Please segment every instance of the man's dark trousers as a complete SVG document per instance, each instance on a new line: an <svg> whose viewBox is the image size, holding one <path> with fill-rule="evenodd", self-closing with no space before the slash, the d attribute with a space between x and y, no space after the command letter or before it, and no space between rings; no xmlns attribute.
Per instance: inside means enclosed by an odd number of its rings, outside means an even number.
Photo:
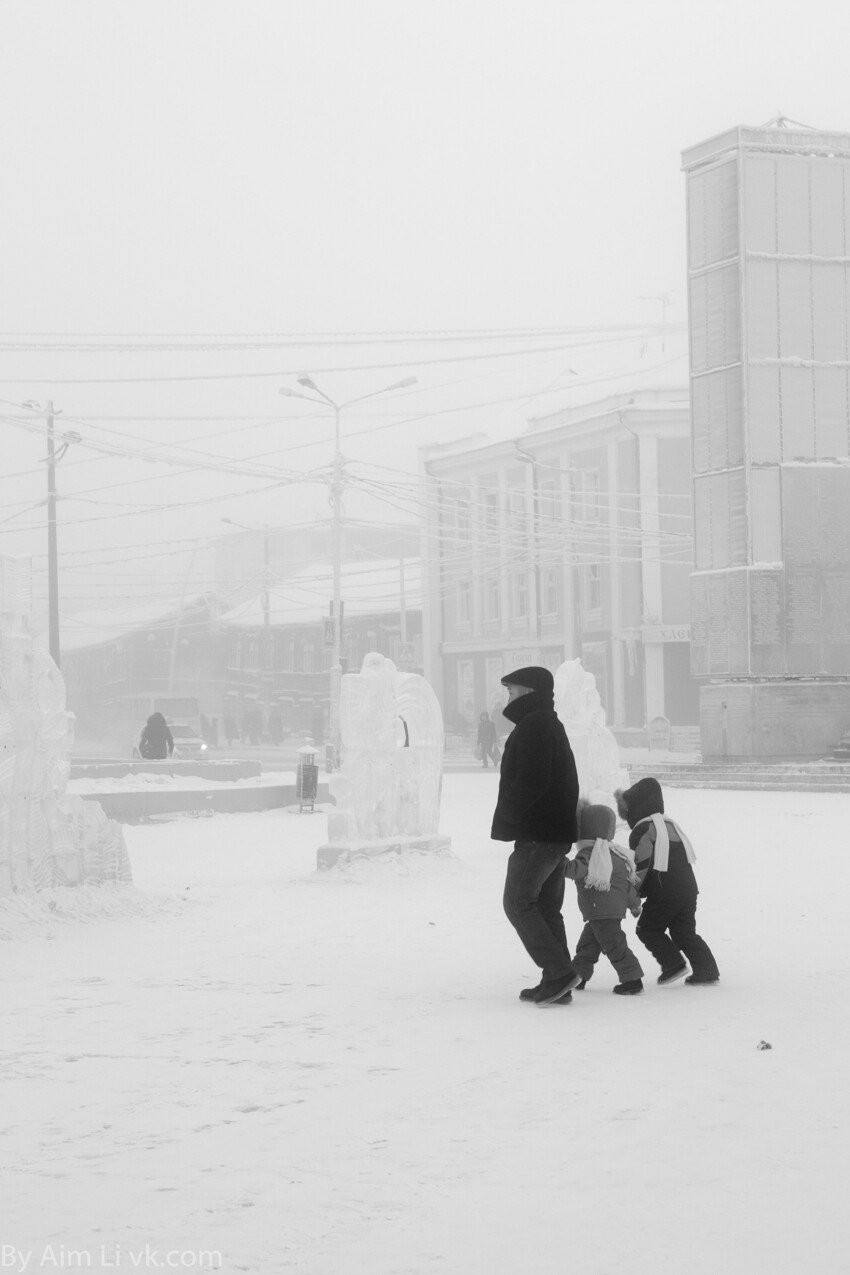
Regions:
<svg viewBox="0 0 850 1275"><path fill-rule="evenodd" d="M544 980L561 978L571 971L571 960L561 911L565 890L565 863L570 844L526 841L517 841L508 861L503 903L505 912L532 960L542 969Z"/></svg>

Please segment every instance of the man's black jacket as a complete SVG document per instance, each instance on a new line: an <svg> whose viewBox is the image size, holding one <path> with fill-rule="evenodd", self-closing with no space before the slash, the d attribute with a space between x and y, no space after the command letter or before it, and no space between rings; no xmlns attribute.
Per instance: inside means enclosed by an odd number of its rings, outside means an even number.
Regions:
<svg viewBox="0 0 850 1275"><path fill-rule="evenodd" d="M499 792L491 833L493 839L507 841L524 840L571 844L577 837L577 807L579 787L574 757L563 726L555 712L552 692L539 690L517 698L502 711L516 725L506 740L502 759Z"/></svg>

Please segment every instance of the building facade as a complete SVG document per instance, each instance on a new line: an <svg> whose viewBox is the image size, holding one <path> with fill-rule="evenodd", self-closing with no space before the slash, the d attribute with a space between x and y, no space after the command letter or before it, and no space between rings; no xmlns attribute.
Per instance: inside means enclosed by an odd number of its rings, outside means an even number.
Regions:
<svg viewBox="0 0 850 1275"><path fill-rule="evenodd" d="M687 185L688 271L695 507L695 570L691 581L692 671L703 680L701 719L703 756L823 756L850 724L850 321L848 314L850 255L850 134L786 127L778 120L773 126L734 129L683 152Z"/></svg>
<svg viewBox="0 0 850 1275"><path fill-rule="evenodd" d="M525 433L507 441L469 447L422 450L423 506L428 512L423 533L424 672L440 695L448 725L467 730L483 710L491 711L505 701L500 679L512 667L535 662L555 669L563 660L578 657L594 676L610 723L624 732L642 732L653 717L666 716L675 726L694 729L698 721L698 686L690 672L688 582L692 567L690 418L684 361L669 359L663 374L643 374L631 390L532 419Z"/></svg>

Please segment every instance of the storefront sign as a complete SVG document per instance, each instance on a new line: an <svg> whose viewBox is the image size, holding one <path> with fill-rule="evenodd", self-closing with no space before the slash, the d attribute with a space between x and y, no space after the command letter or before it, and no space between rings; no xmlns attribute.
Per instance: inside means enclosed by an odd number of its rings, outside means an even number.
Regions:
<svg viewBox="0 0 850 1275"><path fill-rule="evenodd" d="M642 627L641 634L644 643L677 643L690 641L690 625L646 625Z"/></svg>

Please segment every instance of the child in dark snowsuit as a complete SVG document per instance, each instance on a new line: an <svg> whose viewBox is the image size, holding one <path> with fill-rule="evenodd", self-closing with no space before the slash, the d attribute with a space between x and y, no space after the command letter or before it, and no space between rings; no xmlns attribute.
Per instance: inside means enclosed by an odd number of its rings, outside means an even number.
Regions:
<svg viewBox="0 0 850 1275"><path fill-rule="evenodd" d="M579 837L575 859L566 863L566 875L576 881L579 907L585 922L572 963L584 982L590 979L599 956L604 951L621 981L612 991L621 995L639 994L643 990L641 966L628 944L621 925L628 909L635 915L640 914L640 903L636 888L637 876L632 852L612 842L616 827L616 815L605 805L579 805Z"/></svg>
<svg viewBox="0 0 850 1275"><path fill-rule="evenodd" d="M629 844L634 851L640 891L645 900L636 934L662 967L658 984L672 983L687 973L686 957L693 971L685 980L690 984L705 984L718 982L719 971L710 948L696 932L695 923L698 889L692 866L695 856L690 841L675 821L664 815L662 788L655 778L648 777L616 795L619 812L631 829Z"/></svg>

